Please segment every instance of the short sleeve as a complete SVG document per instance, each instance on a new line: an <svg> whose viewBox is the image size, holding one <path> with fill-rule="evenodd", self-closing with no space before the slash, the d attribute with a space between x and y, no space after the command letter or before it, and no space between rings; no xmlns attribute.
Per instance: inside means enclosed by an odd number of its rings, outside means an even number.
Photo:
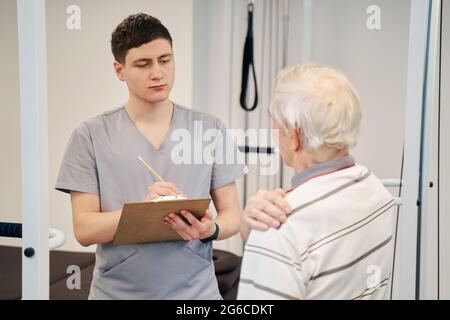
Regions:
<svg viewBox="0 0 450 320"><path fill-rule="evenodd" d="M83 192L92 194L99 195L99 188L98 175L94 150L91 136L88 124L84 123L74 130L67 145L57 178L55 189L67 193L71 191Z"/></svg>
<svg viewBox="0 0 450 320"><path fill-rule="evenodd" d="M235 144L233 136L221 121L217 120L217 127L218 131L214 153L214 161L212 170L211 185L211 190L213 190L233 182L248 173L248 169L245 164L245 159Z"/></svg>

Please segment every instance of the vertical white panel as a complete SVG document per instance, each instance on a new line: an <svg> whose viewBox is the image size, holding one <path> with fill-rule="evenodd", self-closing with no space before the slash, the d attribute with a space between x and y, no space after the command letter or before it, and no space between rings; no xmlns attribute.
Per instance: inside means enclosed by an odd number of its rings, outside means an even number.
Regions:
<svg viewBox="0 0 450 320"><path fill-rule="evenodd" d="M22 167L22 210L23 232L23 249L34 248L35 255L29 258L23 256L22 265L22 299L49 299L49 262L48 239L48 173L47 84L45 9L45 0L17 0L18 22L20 84Z"/></svg>
<svg viewBox="0 0 450 320"><path fill-rule="evenodd" d="M438 299L438 183L438 121L440 81L439 76L440 39L441 9L441 0L432 1L429 29L428 51L426 83L426 96L424 114L424 146L422 192L423 192L422 201L421 230L420 262L420 299Z"/></svg>
<svg viewBox="0 0 450 320"><path fill-rule="evenodd" d="M302 0L302 8L296 7L299 3L295 1L291 1L290 6L290 20L294 22L300 20L302 24L296 28L289 27L289 41L294 43L296 42L301 43L301 47L300 52L291 46L295 46L295 44L289 44L288 48L291 48L291 52L285 53L292 56L286 67L298 63L312 63L312 40L314 32L313 26L314 26L314 0ZM280 185L275 187L280 187L286 189L290 188L291 184L291 179L295 173L293 169L281 163L281 174ZM302 19L297 19L297 15L301 15Z"/></svg>
<svg viewBox="0 0 450 320"><path fill-rule="evenodd" d="M231 127L233 110L240 108L236 99L236 93L232 90L236 84L232 81L241 75L233 67L235 60L234 50L241 49L241 45L235 38L235 32L239 31L234 29L234 15L235 1L217 1L193 0L193 108L216 116L225 123L227 127ZM214 242L214 248L229 251L238 255L242 254L242 238L238 234L228 239ZM240 199L242 200L243 182L241 178L237 183Z"/></svg>
<svg viewBox="0 0 450 320"><path fill-rule="evenodd" d="M417 206L419 175L422 108L423 102L423 88L426 53L428 10L428 1L418 0L412 0L411 6L410 30L408 64L408 73L406 99L404 165L402 200L403 204L401 208L398 231L398 240L399 252L395 270L393 298L414 299L416 294L417 226L418 210Z"/></svg>

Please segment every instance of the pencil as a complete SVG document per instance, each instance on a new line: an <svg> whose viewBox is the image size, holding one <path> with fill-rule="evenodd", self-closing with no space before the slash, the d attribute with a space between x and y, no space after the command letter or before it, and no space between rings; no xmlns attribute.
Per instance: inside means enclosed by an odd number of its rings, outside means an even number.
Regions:
<svg viewBox="0 0 450 320"><path fill-rule="evenodd" d="M138 158L144 166L153 176L153 177L162 182L165 180L160 176L159 176L157 172L150 167L139 155Z"/></svg>

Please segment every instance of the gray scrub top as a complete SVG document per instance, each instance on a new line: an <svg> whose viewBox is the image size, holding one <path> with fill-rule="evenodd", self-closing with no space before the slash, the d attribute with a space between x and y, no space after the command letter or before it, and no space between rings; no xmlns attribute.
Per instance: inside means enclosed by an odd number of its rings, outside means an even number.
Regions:
<svg viewBox="0 0 450 320"><path fill-rule="evenodd" d="M247 169L231 137L222 122L212 116L183 107L175 105L170 129L159 149L155 148L136 127L124 107L120 107L83 122L71 135L60 169L55 188L64 192L76 191L99 195L102 212L115 211L121 209L124 203L142 201L146 196L148 187L156 181L144 168L137 158L138 154L145 160L166 180L175 183L189 198L209 197L211 190L229 184L247 173ZM146 244L128 245L113 247L111 243L97 245L95 266L89 299L221 299L212 261L212 243L197 241L176 241ZM199 161L198 152L203 146L206 153L213 154L213 160ZM174 162L173 154L184 156L194 164ZM191 140L179 138L187 134L191 134ZM187 148L182 150L180 142L183 140Z"/></svg>

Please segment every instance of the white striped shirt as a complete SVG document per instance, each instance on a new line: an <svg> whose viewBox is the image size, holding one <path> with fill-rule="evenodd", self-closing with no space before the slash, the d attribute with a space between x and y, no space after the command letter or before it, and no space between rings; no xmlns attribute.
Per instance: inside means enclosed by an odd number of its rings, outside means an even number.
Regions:
<svg viewBox="0 0 450 320"><path fill-rule="evenodd" d="M294 210L283 225L278 229L270 229L264 232L253 230L246 243L242 265L238 299L384 299L391 272L393 253L393 197L377 178L363 166L355 165L350 167L307 180L287 195L286 199Z"/></svg>

